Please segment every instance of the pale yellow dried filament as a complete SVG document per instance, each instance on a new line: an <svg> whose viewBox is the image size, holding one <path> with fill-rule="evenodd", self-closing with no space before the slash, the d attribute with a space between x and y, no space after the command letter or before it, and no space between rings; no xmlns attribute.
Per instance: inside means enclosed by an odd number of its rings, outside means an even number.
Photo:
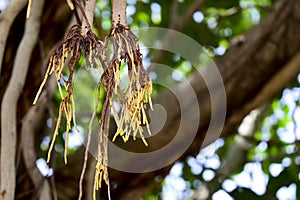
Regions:
<svg viewBox="0 0 300 200"><path fill-rule="evenodd" d="M50 64L51 66L50 62L46 72L45 76L41 85L36 95L34 100L33 105L35 105L41 93L44 86L45 85L49 75L50 75L49 73L51 68Z"/></svg>
<svg viewBox="0 0 300 200"><path fill-rule="evenodd" d="M28 20L30 17L31 8L32 4L32 0L28 0L27 12L26 17Z"/></svg>
<svg viewBox="0 0 300 200"><path fill-rule="evenodd" d="M74 6L71 0L66 0L68 5L72 11L73 9L74 11Z"/></svg>
<svg viewBox="0 0 300 200"><path fill-rule="evenodd" d="M60 82L57 82L57 84L61 98L64 99L62 89L60 85Z"/></svg>
<svg viewBox="0 0 300 200"><path fill-rule="evenodd" d="M49 163L51 155L52 149L53 149L56 137L58 134L58 130L60 126L61 122L63 107L62 109L63 104L61 103L59 110L59 112L58 121L57 121L55 130L52 140L51 144L48 151L47 163Z"/></svg>
<svg viewBox="0 0 300 200"><path fill-rule="evenodd" d="M67 163L67 158L68 146L69 134L69 130L67 129L66 131L65 142L64 157L64 161L66 165Z"/></svg>
<svg viewBox="0 0 300 200"><path fill-rule="evenodd" d="M75 112L76 111L74 98L73 94L71 99L72 103L72 107L73 119L73 123L75 128L78 133L79 131L79 130L77 126Z"/></svg>

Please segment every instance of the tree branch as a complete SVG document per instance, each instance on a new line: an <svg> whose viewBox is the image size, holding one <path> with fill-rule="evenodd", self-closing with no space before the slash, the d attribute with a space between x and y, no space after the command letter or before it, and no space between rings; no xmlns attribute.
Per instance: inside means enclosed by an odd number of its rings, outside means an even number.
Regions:
<svg viewBox="0 0 300 200"><path fill-rule="evenodd" d="M189 8L187 12L182 16L180 22L176 22L176 20L175 16L178 2L176 0L176 4L174 1L171 8L172 16L170 20L169 28L179 32L183 30L183 29L192 17L194 12L200 8L204 2L204 0L195 0ZM168 34L164 37L162 45L163 48L162 48L156 53L154 59L153 57L152 63L159 63L159 62L163 57L165 53L162 49L168 49L168 46L173 42L174 38L174 34L171 34L174 32L168 32ZM149 70L152 70L154 68L154 64L149 67Z"/></svg>
<svg viewBox="0 0 300 200"><path fill-rule="evenodd" d="M48 182L41 174L36 165L36 161L37 157L35 150L34 139L34 131L37 124L40 123L40 118L41 120L43 115L47 104L46 91L41 95L41 99L39 104L29 110L26 115L22 123L21 136L22 147L25 166L30 177L33 183L35 189L36 195L40 197L40 199L44 199L51 200L51 194L50 187Z"/></svg>
<svg viewBox="0 0 300 200"><path fill-rule="evenodd" d="M112 0L112 23L114 27L118 25L119 24L126 26L127 26L126 19L126 0Z"/></svg>
<svg viewBox="0 0 300 200"><path fill-rule="evenodd" d="M14 199L15 194L16 174L15 160L16 154L16 145L17 123L16 121L17 117L17 103L25 82L26 77L29 66L31 55L33 49L36 44L40 28L40 18L43 10L44 0L40 0L38 1L34 1L32 7L33 12L31 17L26 23L25 28L25 32L19 47L18 48L16 56L12 74L9 84L5 92L2 103L1 120L1 190L1 194L5 194L5 199Z"/></svg>
<svg viewBox="0 0 300 200"><path fill-rule="evenodd" d="M86 17L86 19L84 18L83 17L82 26L82 35L85 36L86 36L87 32L92 29L94 17L94 12L95 8L96 0L85 0L85 4L84 13ZM87 21L85 20L87 19Z"/></svg>
<svg viewBox="0 0 300 200"><path fill-rule="evenodd" d="M48 200L52 199L51 194L49 182L42 176L36 165L37 155L36 156L34 135L36 126L39 124L46 109L48 104L49 97L52 97L54 93L56 88L56 83L55 78L56 77L52 76L47 85L47 90L42 93L40 99L37 104L28 111L22 122L21 135L21 140L23 151L24 163L31 180L32 180L35 190L35 191L39 191L39 199Z"/></svg>
<svg viewBox="0 0 300 200"><path fill-rule="evenodd" d="M27 0L11 0L13 1L9 1L8 5L6 7L0 15L0 59L0 74L1 72L3 60L3 57L5 49L7 38L10 28L14 20L17 15L26 4L27 2Z"/></svg>
<svg viewBox="0 0 300 200"><path fill-rule="evenodd" d="M204 183L197 189L193 195L189 200L199 200L210 199L212 195L221 188L223 182L233 173L238 169L244 165L246 161L246 156L248 152L254 145L252 141L255 133L260 125L265 110L264 106L261 108L259 108L252 111L244 118L237 135L235 136L234 141L230 148L222 160L222 166L216 171L216 175L210 182Z"/></svg>
<svg viewBox="0 0 300 200"><path fill-rule="evenodd" d="M227 120L227 125L224 127L223 132L226 133L239 123L249 111L250 110L254 109L260 105L271 100L272 98L286 87L290 81L296 78L297 74L299 74L300 72L300 52L299 52L290 59L288 63L284 66L283 66L281 70L273 76L271 80L270 80L263 86L261 90L255 98L246 104L238 111L234 112L231 117Z"/></svg>

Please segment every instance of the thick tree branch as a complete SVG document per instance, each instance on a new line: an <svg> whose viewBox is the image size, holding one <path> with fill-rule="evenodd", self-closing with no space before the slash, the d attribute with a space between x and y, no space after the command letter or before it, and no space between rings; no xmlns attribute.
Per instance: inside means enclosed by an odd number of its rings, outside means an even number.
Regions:
<svg viewBox="0 0 300 200"><path fill-rule="evenodd" d="M82 35L85 36L86 36L87 32L92 29L94 18L94 13L96 2L96 0L85 0L85 6L84 10L86 18L87 19L83 18L82 27Z"/></svg>
<svg viewBox="0 0 300 200"><path fill-rule="evenodd" d="M237 111L232 114L232 115L227 121L226 125L223 130L224 134L228 134L230 130L240 122L243 118L249 111L249 110L254 109L266 102L270 101L275 96L287 86L290 82L296 78L297 74L299 74L300 72L300 53L297 53L296 55L292 57L288 63L284 66L283 66L281 70L273 76L271 80L270 80L264 85L259 93L255 98L250 101Z"/></svg>
<svg viewBox="0 0 300 200"><path fill-rule="evenodd" d="M298 54L300 47L300 30L297 25L300 19L299 13L300 9L300 2L296 1L281 0L272 7L269 13L261 23L245 34L243 42L235 45L231 46L227 53L222 57L215 59L218 68L224 81L228 103L227 104L227 115L226 122L223 128L222 135L226 136L233 133L240 122L250 111L272 99L281 92L284 87L290 82L294 80L299 72ZM201 77L214 77L212 69L208 67L202 70L201 76L197 73L193 74L189 79L198 97L201 114L201 119L199 123L198 134L188 151L179 159L183 160L189 155L194 155L198 153L210 122L217 122L218 119L211 119L211 109L210 94L207 92L205 83ZM170 91L159 94L155 102L163 106L167 112L168 119L161 133L156 134L160 136L148 139L150 148L156 149L162 144L171 140L176 135L177 129L173 124L179 124L181 115L177 102ZM121 188L124 196L128 195L130 188L139 189L145 191L145 188L151 188L150 185L140 184L147 182L157 176L164 176L168 173L169 167L154 172L141 174L111 173L111 180L118 182L120 188L117 188L118 194L112 192L114 198L120 198ZM206 138L206 145L219 137L212 132ZM185 108L185 113L193 113L195 108L192 105ZM166 161L176 155L176 151L171 155L161 155ZM134 146L135 150L129 149L133 151L144 148L137 145L129 143L128 146ZM216 84L214 91L216 96L218 96L219 88ZM130 165L130 162L143 162L128 160L124 165ZM187 138L194 133L186 132L185 134ZM130 182L130 184L121 180L139 180ZM182 83L177 89L184 88ZM184 95L184 89L181 89L181 94ZM281 77L279 82L277 77Z"/></svg>
<svg viewBox="0 0 300 200"><path fill-rule="evenodd" d="M126 0L112 0L112 22L113 26L117 26L119 24L126 26L127 26L126 19Z"/></svg>
<svg viewBox="0 0 300 200"><path fill-rule="evenodd" d="M3 198L8 199L14 199L15 194L16 174L15 157L16 159L16 145L17 123L16 121L17 117L17 103L25 82L26 77L33 48L36 44L40 28L40 18L43 10L44 0L40 0L38 1L34 1L32 7L32 15L30 19L26 23L25 28L25 32L17 52L13 69L12 75L2 101L1 120L1 190L1 194L4 194Z"/></svg>
<svg viewBox="0 0 300 200"><path fill-rule="evenodd" d="M0 72L1 72L3 60L3 57L5 49L7 38L10 28L15 18L19 13L24 6L26 5L27 1L28 0L11 0L6 7L0 15L0 59Z"/></svg>

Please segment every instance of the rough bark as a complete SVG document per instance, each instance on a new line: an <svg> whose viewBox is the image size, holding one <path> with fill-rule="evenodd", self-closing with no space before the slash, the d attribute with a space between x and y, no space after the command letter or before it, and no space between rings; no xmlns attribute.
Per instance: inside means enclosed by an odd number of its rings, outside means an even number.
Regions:
<svg viewBox="0 0 300 200"><path fill-rule="evenodd" d="M83 18L82 25L82 35L85 36L86 36L87 32L90 30L93 25L94 17L94 13L96 2L96 0L86 0L85 2L85 6L84 10L86 18Z"/></svg>
<svg viewBox="0 0 300 200"><path fill-rule="evenodd" d="M2 66L3 56L6 44L7 37L11 26L15 18L19 13L24 6L26 5L27 1L28 0L14 0L9 2L6 8L0 15L0 36L1 34L0 41L0 71L1 73Z"/></svg>
<svg viewBox="0 0 300 200"><path fill-rule="evenodd" d="M16 156L17 136L17 103L24 86L29 65L32 51L36 44L40 28L41 13L42 13L44 2L43 0L39 1L35 1L31 7L36 11L32 13L31 18L26 22L24 35L18 49L16 56L13 70L11 78L9 84L5 93L2 101L1 120L1 191L3 199L14 199L15 195L16 179L16 165L15 160Z"/></svg>
<svg viewBox="0 0 300 200"><path fill-rule="evenodd" d="M115 25L120 24L126 26L127 26L126 19L126 0L112 0L112 22L113 26L117 26Z"/></svg>
<svg viewBox="0 0 300 200"><path fill-rule="evenodd" d="M43 60L55 43L63 37L64 29L64 25L69 21L70 17L69 9L63 1L55 2L46 2L47 9L43 12L42 27L40 32L40 26L36 26L37 21L37 14L39 17L43 10L42 1L36 1L33 6L30 21L26 22L31 24L25 29L29 29L24 34L23 42L19 44L24 31L24 23L26 19L26 8L16 13L10 13L17 15L16 19L11 18L12 27L7 27L9 32L6 47L2 49L4 53L3 59L1 61L5 69L1 73L1 81L0 94L2 103L1 108L2 115L0 121L5 121L10 120L6 116L14 112L12 120L16 119L16 123L4 126L4 123L1 123L1 149L5 148L10 149L14 147L14 153L8 154L1 152L1 164L5 165L10 163L8 170L1 167L1 184L8 181L16 182L16 188L11 184L12 192L7 190L8 185L3 184L0 198L11 199L11 193L15 192L15 199L28 199L32 197L38 197L37 192L41 194L46 191L50 191L49 185L39 184L45 188L40 187L38 191L33 189L33 184L30 180L23 161L20 140L21 133L19 134L21 124L21 120L32 106L32 103L36 90L40 83L41 73L41 64ZM43 136L38 130L31 136L36 139L34 145L34 151L37 151L40 141ZM2 174L8 172L12 173L14 177L10 180L2 175ZM46 118L38 118L37 122L40 131L44 124L40 122ZM19 97L12 97L5 93L6 97L3 97L4 91L13 93ZM8 86L8 80L16 76L18 77L11 81L10 86ZM15 136L14 140L7 139L4 134L10 137ZM36 45L37 35L39 38L39 45ZM49 31L48 27L52 27L54 31ZM14 7L14 9L18 9L21 4ZM17 2L21 3L21 1L11 1L10 3ZM8 132L2 130L8 127ZM10 156L8 160L4 159ZM34 168L35 162L32 164ZM29 72L27 74L27 67Z"/></svg>

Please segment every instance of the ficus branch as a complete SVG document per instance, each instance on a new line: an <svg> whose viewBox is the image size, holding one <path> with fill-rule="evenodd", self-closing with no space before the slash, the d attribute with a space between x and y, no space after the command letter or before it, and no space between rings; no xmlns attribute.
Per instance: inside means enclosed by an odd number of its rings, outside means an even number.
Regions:
<svg viewBox="0 0 300 200"><path fill-rule="evenodd" d="M1 73L2 65L4 62L3 58L5 50L6 43L8 34L10 30L10 28L15 18L24 7L26 5L27 1L28 0L12 0L11 2L10 0L6 7L0 14L0 19L1 17L0 24L0 36L1 34L0 41L0 71Z"/></svg>
<svg viewBox="0 0 300 200"><path fill-rule="evenodd" d="M2 102L1 119L1 186L1 190L0 192L5 194L5 198L2 199L14 199L15 195L16 177L16 167L15 163L17 139L17 121L16 123L17 115L16 117L17 109L17 103L25 83L26 77L29 67L30 62L31 54L36 44L38 38L40 27L40 20L42 13L44 2L44 0L37 1L33 1L32 7L34 11L30 19L26 21L24 34L19 46L17 52L14 63L12 75L9 82L8 86L4 94Z"/></svg>
<svg viewBox="0 0 300 200"><path fill-rule="evenodd" d="M85 6L83 14L84 12L85 14L85 20L83 20L82 25L82 35L85 36L86 36L87 32L91 30L91 26L93 25L94 12L95 8L96 0L85 0Z"/></svg>
<svg viewBox="0 0 300 200"><path fill-rule="evenodd" d="M112 22L113 26L118 26L116 25L120 24L124 26L127 26L126 19L126 0L112 0Z"/></svg>

